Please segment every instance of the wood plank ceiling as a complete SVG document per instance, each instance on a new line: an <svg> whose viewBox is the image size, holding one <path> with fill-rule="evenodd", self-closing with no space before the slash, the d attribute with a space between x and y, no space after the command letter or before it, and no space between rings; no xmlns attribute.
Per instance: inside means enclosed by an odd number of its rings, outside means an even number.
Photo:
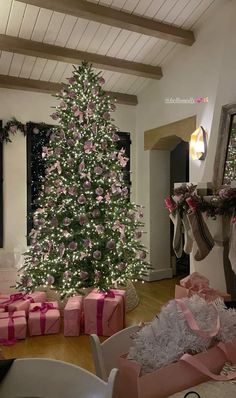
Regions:
<svg viewBox="0 0 236 398"><path fill-rule="evenodd" d="M176 46L183 46L181 44L129 30L74 16L29 4L25 1L7 0L0 0L0 34L2 38L6 39L3 35L11 36L7 45L2 45L0 53L0 75L8 75L17 78L30 79L54 83L65 82L72 72L72 65L69 58L64 62L63 58L48 59L38 53L20 51L19 47L25 43L19 40L17 46L12 46L11 37L43 43L41 47L47 49L47 45L96 54L103 60L104 56L140 64L145 64L153 68L152 70L160 71L160 67L164 68ZM172 26L194 31L198 21L215 0L90 0L90 3L108 7L131 14L170 24ZM109 91L138 95L148 82L149 78L132 74L124 73L114 70L109 70L98 63L106 80L105 89ZM5 79L1 76L0 83ZM40 3L46 3L45 0Z"/></svg>

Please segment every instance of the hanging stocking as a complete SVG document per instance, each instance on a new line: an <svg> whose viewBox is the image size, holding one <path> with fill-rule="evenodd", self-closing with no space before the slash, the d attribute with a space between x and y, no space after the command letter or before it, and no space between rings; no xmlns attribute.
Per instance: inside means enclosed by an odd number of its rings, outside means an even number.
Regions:
<svg viewBox="0 0 236 398"><path fill-rule="evenodd" d="M183 213L182 221L184 233L184 247L183 249L186 254L190 254L192 252L193 242L192 236L191 229L188 218L187 217L185 213Z"/></svg>
<svg viewBox="0 0 236 398"><path fill-rule="evenodd" d="M173 214L172 212L169 216L172 221L174 225L173 247L175 253L178 259L179 258L182 256L183 246L182 227L181 218L179 213L178 210L175 210Z"/></svg>
<svg viewBox="0 0 236 398"><path fill-rule="evenodd" d="M188 220L190 224L193 237L196 242L197 246L197 252L195 253L194 257L196 261L200 261L202 260L207 256L214 246L214 241L204 220L201 212L197 210L196 210L187 215Z"/></svg>
<svg viewBox="0 0 236 398"><path fill-rule="evenodd" d="M234 273L236 274L236 216L234 216L231 223L230 237L229 246L229 256L228 256L231 263L231 266Z"/></svg>

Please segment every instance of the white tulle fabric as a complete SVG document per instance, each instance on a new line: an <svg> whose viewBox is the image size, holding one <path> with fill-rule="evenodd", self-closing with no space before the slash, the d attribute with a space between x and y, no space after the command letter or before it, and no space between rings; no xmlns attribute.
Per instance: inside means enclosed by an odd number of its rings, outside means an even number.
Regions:
<svg viewBox="0 0 236 398"><path fill-rule="evenodd" d="M163 307L159 315L155 317L151 323L145 326L134 336L132 345L127 358L136 361L142 366L142 374L151 372L180 359L184 353L190 353L192 354L201 352L207 349L212 345L219 341L229 341L236 337L236 310L232 309L228 310L225 306L223 301L219 299L214 302L218 311L220 322L220 329L217 335L212 338L202 338L195 332L190 329L177 303L173 300ZM205 331L210 332L216 323L217 314L214 308L202 298L196 295L189 298L183 299L191 311L200 329Z"/></svg>

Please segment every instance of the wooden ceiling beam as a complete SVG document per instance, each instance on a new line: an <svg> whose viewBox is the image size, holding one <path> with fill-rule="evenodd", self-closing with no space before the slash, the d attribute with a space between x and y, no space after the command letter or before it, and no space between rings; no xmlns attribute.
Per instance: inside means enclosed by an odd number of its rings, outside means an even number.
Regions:
<svg viewBox="0 0 236 398"><path fill-rule="evenodd" d="M165 23L156 21L145 17L139 16L122 11L119 11L113 8L95 4L88 1L80 0L20 0L21 2L32 5L75 16L79 18L83 18L123 29L166 40L187 45L192 45L195 41L193 32L192 31L181 28Z"/></svg>
<svg viewBox="0 0 236 398"><path fill-rule="evenodd" d="M134 75L154 79L160 79L162 76L162 71L160 67L143 64L97 54L85 52L48 44L6 35L0 34L0 50L9 51L25 55L40 57L46 59L54 60L73 64L77 64L84 60L92 63L94 67L112 71Z"/></svg>
<svg viewBox="0 0 236 398"><path fill-rule="evenodd" d="M0 75L0 87L4 88L20 90L27 91L40 92L50 94L54 94L60 92L63 86L63 84L56 83L31 79L21 78L5 75ZM108 91L107 94L111 97L116 99L119 104L131 105L134 106L138 104L137 96L133 95L116 92L112 92Z"/></svg>

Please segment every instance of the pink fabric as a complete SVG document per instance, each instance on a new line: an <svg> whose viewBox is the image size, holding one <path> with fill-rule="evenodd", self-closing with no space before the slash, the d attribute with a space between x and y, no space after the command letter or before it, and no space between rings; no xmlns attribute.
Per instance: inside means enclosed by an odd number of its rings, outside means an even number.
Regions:
<svg viewBox="0 0 236 398"><path fill-rule="evenodd" d="M3 340L25 339L26 335L27 325L26 320L25 311L15 311L14 313L4 312L5 313L0 313L0 343L5 341Z"/></svg>
<svg viewBox="0 0 236 398"><path fill-rule="evenodd" d="M212 374L219 374L227 360L236 365L236 339L232 342L224 344L224 348L216 346L212 347L208 351L197 354L192 357L195 363L201 364L201 371L195 367L187 360L185 356L179 361L164 367L156 371L141 376L141 367L137 362L128 360L123 356L119 358L119 370L117 388L117 398L123 398L127 396L130 398L162 398L167 397L175 393L197 385L206 381L213 379ZM207 372L202 372L202 367L207 370Z"/></svg>
<svg viewBox="0 0 236 398"><path fill-rule="evenodd" d="M90 334L94 333L105 336L110 336L119 331L123 329L125 322L125 291L116 289L112 289L106 296L106 294L97 292L97 290L94 290L84 298L84 312L85 330L85 334Z"/></svg>
<svg viewBox="0 0 236 398"><path fill-rule="evenodd" d="M30 304L28 324L30 336L37 335L52 334L59 333L60 329L60 312L58 308L58 302L46 302L44 303L34 303Z"/></svg>
<svg viewBox="0 0 236 398"><path fill-rule="evenodd" d="M82 312L83 300L83 296L75 296L69 298L64 310L64 335L67 336L79 336L80 334L81 324Z"/></svg>
<svg viewBox="0 0 236 398"><path fill-rule="evenodd" d="M213 304L208 304L210 305L214 308L215 312L216 321L214 325L212 326L212 330L208 332L205 331L200 329L191 311L187 305L180 299L176 299L176 301L182 312L191 330L195 332L200 336L205 339L216 336L218 334L220 327L220 321L218 312L216 306Z"/></svg>
<svg viewBox="0 0 236 398"><path fill-rule="evenodd" d="M28 314L30 303L37 302L45 302L46 300L46 293L44 292L35 292L30 294L24 293L14 293L10 295L4 295L0 296L0 308L4 308L5 310L10 312L17 311L26 311L26 314Z"/></svg>
<svg viewBox="0 0 236 398"><path fill-rule="evenodd" d="M209 284L209 280L202 275L196 272L194 272L185 278L180 281L180 286L176 284L175 293L175 298L180 299L186 297L190 297L195 294L196 294L203 298L209 302L213 301L218 298L221 298L226 301L231 299L229 294L210 288Z"/></svg>

